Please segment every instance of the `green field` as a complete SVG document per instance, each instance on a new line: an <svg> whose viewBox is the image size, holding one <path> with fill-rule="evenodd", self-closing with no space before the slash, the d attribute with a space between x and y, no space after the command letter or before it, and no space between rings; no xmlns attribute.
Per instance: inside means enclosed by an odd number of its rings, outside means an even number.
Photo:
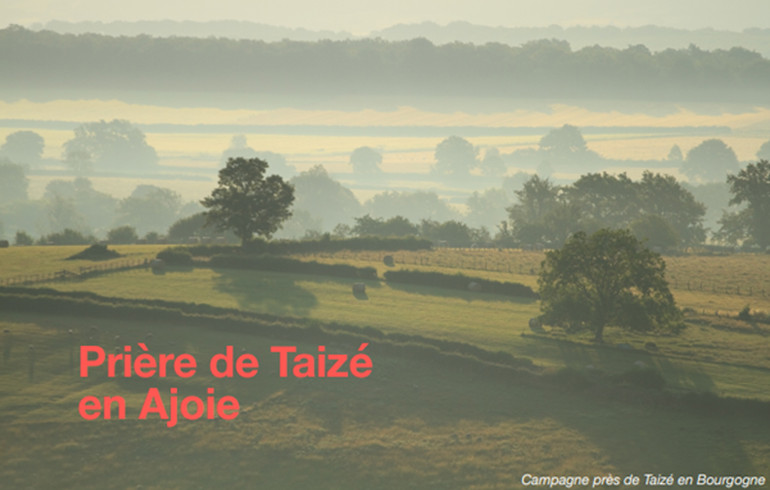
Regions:
<svg viewBox="0 0 770 490"><path fill-rule="evenodd" d="M689 308L686 330L677 335L646 335L608 329L604 347L557 330L535 335L526 324L539 310L539 302L496 295L368 280L365 297L351 294L351 280L311 275L209 268L169 268L160 274L141 268L73 280L32 284L65 292L88 291L107 297L195 303L316 322L333 327L372 327L385 334L406 334L467 344L532 360L534 373L521 377L388 350L379 352L375 341L368 349L375 367L366 379L281 379L272 345L297 345L300 352L316 352L317 343L220 328L217 319L208 324L114 318L77 314L5 311L0 318L4 356L0 378L1 487L16 488L518 488L522 473L552 475L661 474L763 475L770 466L770 434L765 405L742 405L741 399L770 400L770 325L739 321L732 312L748 303L764 308L761 295L693 290L692 282L716 276L740 289L761 279L765 256L740 255L729 257L680 257L668 260L670 273L676 274L678 303ZM203 373L189 379L79 378L76 351L79 344L99 344L107 351L145 341L152 352L190 353L203 362L229 345L260 358L260 373L253 379L219 380ZM537 285L531 271L539 262L539 252L439 251L395 254L397 267L444 271ZM204 395L206 386L239 399L242 411L236 420L184 421L170 429L156 418L136 420L148 388L178 387L181 395ZM17 273L26 261L33 261L41 274L70 266L65 258L83 247L13 248L4 250L0 280ZM583 381L635 373L639 362L665 378L667 394L624 386L596 389ZM77 414L77 402L86 395L126 397L127 420L83 420ZM309 257L321 261L375 266L383 276L382 253L343 253ZM689 391L737 398L735 407L673 400ZM117 247L127 257L150 257L158 247ZM328 351L355 354L356 346L330 339ZM705 312L693 305L715 303ZM644 349L647 342L655 342L657 350ZM690 291L680 285L691 280ZM617 348L624 342L633 350Z"/></svg>
<svg viewBox="0 0 770 490"><path fill-rule="evenodd" d="M373 355L373 375L363 380L295 380L278 378L276 360L268 351L269 345L286 345L286 341L249 335L227 334L196 327L36 315L12 315L2 323L21 345L6 358L0 378L0 412L3 416L0 479L11 488L235 488L516 488L522 473L599 475L656 472L683 474L759 474L770 465L770 427L756 416L724 417L673 408L658 408L641 401L595 400L575 389L550 389L415 359ZM92 341L109 348L118 334L126 344L141 341L148 330L154 333L151 349L189 352L204 361L227 345L245 349L260 358L260 374L249 380L223 381L202 375L189 380L81 379L70 368L67 328L85 336L93 323L100 329ZM135 419L149 387L167 388L174 386L184 395L203 394L206 387L239 398L241 413L234 421L183 421L171 429L155 418ZM118 394L126 398L127 420L78 420L77 403L84 395L113 396ZM34 375L30 375L26 344L38 346ZM299 349L310 353L315 346L300 343Z"/></svg>

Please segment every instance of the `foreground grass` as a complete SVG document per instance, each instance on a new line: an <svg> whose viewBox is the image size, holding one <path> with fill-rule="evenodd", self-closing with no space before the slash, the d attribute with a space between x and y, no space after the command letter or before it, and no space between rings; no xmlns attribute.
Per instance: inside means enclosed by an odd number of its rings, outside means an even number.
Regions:
<svg viewBox="0 0 770 490"><path fill-rule="evenodd" d="M643 398L632 403L590 399L576 390L552 388L477 375L448 365L437 366L420 359L395 358L378 354L372 345L373 376L362 380L296 380L279 378L270 345L286 345L282 340L175 325L32 315L9 315L0 326L9 332L2 340L5 353L9 337L14 339L0 370L0 481L9 488L267 488L393 489L518 488L522 473L602 475L657 472L667 474L760 474L770 467L770 426L757 418L716 416L645 404ZM80 378L70 369L71 335L80 343L96 343L110 350L117 344L146 340L150 331L152 352L191 352L202 362L228 344L255 354L260 360L260 372L254 379L221 381L202 374L186 380ZM156 419L135 420L145 393L150 386L179 388L181 394L202 394L209 385L219 394L235 395L242 404L241 414L233 421L184 421L172 429ZM85 395L124 395L129 409L126 420L81 420L77 415L77 402ZM36 348L34 374L29 371L28 345ZM316 346L298 345L300 351L312 352ZM342 347L328 346L333 351L346 352Z"/></svg>

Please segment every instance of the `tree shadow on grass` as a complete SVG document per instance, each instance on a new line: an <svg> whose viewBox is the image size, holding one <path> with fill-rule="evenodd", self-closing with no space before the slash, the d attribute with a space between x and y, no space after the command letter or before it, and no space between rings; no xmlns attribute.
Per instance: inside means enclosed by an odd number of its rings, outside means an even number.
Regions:
<svg viewBox="0 0 770 490"><path fill-rule="evenodd" d="M229 295L236 299L240 309L278 315L306 316L318 303L316 296L302 287L295 284L300 275L269 273L258 271L241 271L226 269L217 269L219 275L214 284L214 289Z"/></svg>
<svg viewBox="0 0 770 490"><path fill-rule="evenodd" d="M542 341L551 342L558 348L559 354L566 366L578 370L587 370L594 369L601 372L614 374L647 367L658 370L665 379L668 386L677 389L684 389L705 392L713 391L715 385L710 376L693 363L686 367L681 363L675 363L663 355L655 355L647 351L636 349L625 349L606 344L594 345L589 345L562 339L542 339Z"/></svg>

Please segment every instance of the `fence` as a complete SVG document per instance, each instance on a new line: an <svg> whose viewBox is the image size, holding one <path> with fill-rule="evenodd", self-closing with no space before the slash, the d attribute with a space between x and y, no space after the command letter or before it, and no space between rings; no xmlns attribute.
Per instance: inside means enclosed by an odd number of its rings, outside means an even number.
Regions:
<svg viewBox="0 0 770 490"><path fill-rule="evenodd" d="M106 273L139 268L149 267L149 261L145 259L127 259L80 267L74 271L65 269L43 273L19 275L4 279L0 279L0 286L25 285L57 281L80 280L102 274Z"/></svg>

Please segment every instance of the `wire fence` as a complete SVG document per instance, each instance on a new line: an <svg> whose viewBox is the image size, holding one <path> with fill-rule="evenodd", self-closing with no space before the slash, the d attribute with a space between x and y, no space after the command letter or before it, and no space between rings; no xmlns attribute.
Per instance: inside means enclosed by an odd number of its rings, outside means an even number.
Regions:
<svg viewBox="0 0 770 490"><path fill-rule="evenodd" d="M87 266L82 266L74 270L65 269L43 273L29 274L19 275L7 278L0 278L0 286L29 285L50 282L81 280L98 275L126 270L150 267L150 262L146 259L127 259L123 260L115 261Z"/></svg>

